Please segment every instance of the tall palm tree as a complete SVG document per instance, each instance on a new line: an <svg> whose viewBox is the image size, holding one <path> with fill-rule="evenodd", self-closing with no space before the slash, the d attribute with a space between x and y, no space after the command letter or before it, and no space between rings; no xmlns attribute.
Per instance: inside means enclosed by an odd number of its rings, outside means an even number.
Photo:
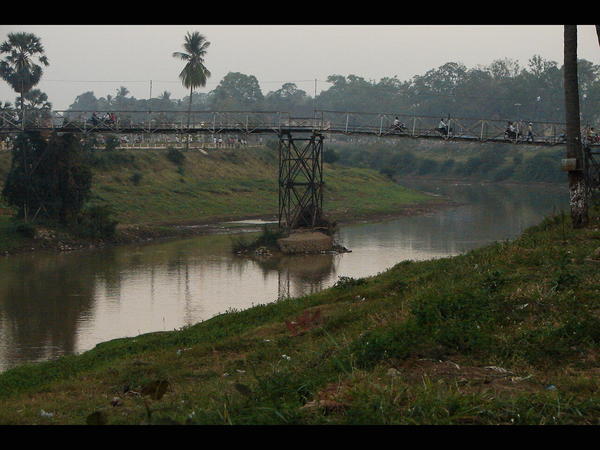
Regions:
<svg viewBox="0 0 600 450"><path fill-rule="evenodd" d="M8 33L8 39L0 45L0 54L7 54L0 62L0 77L10 84L13 89L20 94L20 105L22 111L24 106L25 94L38 84L43 73L41 65L48 66L49 62L44 53L44 49L40 39L32 33L20 32Z"/></svg>
<svg viewBox="0 0 600 450"><path fill-rule="evenodd" d="M34 109L40 108L45 109L51 109L52 104L48 100L47 94L38 89L32 89L24 95L24 99L27 103L27 107ZM19 97L15 100L20 103L22 99Z"/></svg>
<svg viewBox="0 0 600 450"><path fill-rule="evenodd" d="M204 64L204 58L210 44L203 35L198 32L188 33L185 35L185 40L183 47L186 53L180 52L174 52L172 56L187 62L179 76L182 82L183 86L190 89L190 94L188 112L188 127L189 129L192 101L193 88L205 87L207 80L211 74Z"/></svg>
<svg viewBox="0 0 600 450"><path fill-rule="evenodd" d="M583 170L581 170L583 165L580 123L579 97L577 63L577 25L564 25L564 87L565 97L567 158L576 160L575 170L568 171L569 179L570 202L572 223L574 228L584 227L588 221L588 214L587 195Z"/></svg>

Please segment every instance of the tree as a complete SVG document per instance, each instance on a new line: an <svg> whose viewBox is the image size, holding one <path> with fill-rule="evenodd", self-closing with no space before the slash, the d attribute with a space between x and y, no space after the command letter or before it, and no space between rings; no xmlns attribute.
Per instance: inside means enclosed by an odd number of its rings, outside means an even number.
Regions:
<svg viewBox="0 0 600 450"><path fill-rule="evenodd" d="M0 77L10 84L13 89L20 94L20 105L22 111L24 106L25 94L38 84L43 73L41 65L48 66L49 62L44 53L44 49L40 39L32 33L20 32L8 34L8 39L0 45L0 54L7 54L0 63ZM39 64L36 64L36 59Z"/></svg>
<svg viewBox="0 0 600 450"><path fill-rule="evenodd" d="M577 64L577 25L564 25L564 87L565 97L567 158L575 159L576 163L575 170L568 171L569 179L570 201L572 223L574 228L584 227L588 221L588 209L584 175L582 168L582 149L580 125L579 98Z"/></svg>
<svg viewBox="0 0 600 450"><path fill-rule="evenodd" d="M19 135L14 143L12 162L2 193L7 203L19 208L18 216L27 220L30 212L34 212L34 218L42 211L47 218L65 225L73 223L91 191L92 173L86 161L85 154L78 137L69 133L62 135L52 134L49 140L45 140L39 132L27 131Z"/></svg>
<svg viewBox="0 0 600 450"><path fill-rule="evenodd" d="M257 79L254 75L248 75L237 72L229 72L221 81L217 87L210 93L210 99L212 107L216 109L239 109L248 110L260 107L264 98Z"/></svg>
<svg viewBox="0 0 600 450"><path fill-rule="evenodd" d="M184 68L181 72L179 76L182 82L183 86L190 89L190 94L188 112L188 128L190 125L190 120L192 101L193 90L200 87L204 87L211 74L204 64L204 58L207 52L210 42L206 41L205 37L198 32L189 33L187 32L183 46L185 52L174 52L172 56L187 62Z"/></svg>
<svg viewBox="0 0 600 450"><path fill-rule="evenodd" d="M87 91L77 96L73 104L70 105L69 109L76 111L96 111L98 108L98 100L92 91Z"/></svg>
<svg viewBox="0 0 600 450"><path fill-rule="evenodd" d="M266 103L268 108L271 108L278 111L283 111L292 112L301 111L307 103L308 99L306 92L304 90L298 89L296 83L284 83L280 89L268 93L265 98Z"/></svg>
<svg viewBox="0 0 600 450"><path fill-rule="evenodd" d="M26 107L33 109L44 109L51 110L52 104L48 100L47 94L38 89L32 89L24 95L24 100L26 103ZM17 96L16 102L21 103L23 99Z"/></svg>

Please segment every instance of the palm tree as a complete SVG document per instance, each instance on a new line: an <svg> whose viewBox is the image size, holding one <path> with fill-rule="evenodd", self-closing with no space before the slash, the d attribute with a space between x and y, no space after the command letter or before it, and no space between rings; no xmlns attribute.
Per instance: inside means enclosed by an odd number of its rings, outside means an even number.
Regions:
<svg viewBox="0 0 600 450"><path fill-rule="evenodd" d="M198 32L188 33L185 35L185 40L183 47L186 53L178 52L174 52L172 56L187 62L179 76L182 82L183 86L190 89L190 94L188 112L188 127L189 129L192 101L193 88L205 87L207 79L212 75L204 65L204 58L210 44L203 35Z"/></svg>
<svg viewBox="0 0 600 450"><path fill-rule="evenodd" d="M25 94L38 84L42 76L43 70L40 64L47 66L49 65L48 59L45 55L43 46L40 39L32 33L20 32L8 33L8 39L0 45L0 54L7 54L0 63L0 77L10 84L13 89L20 94L20 105L22 111L24 106ZM34 60L37 59L38 65Z"/></svg>
<svg viewBox="0 0 600 450"><path fill-rule="evenodd" d="M43 109L51 109L52 104L48 100L47 94L38 89L32 89L24 95L24 100L19 97L15 100L20 103L23 100L27 102L27 107L34 109L40 108Z"/></svg>
<svg viewBox="0 0 600 450"><path fill-rule="evenodd" d="M584 176L582 169L582 150L580 123L579 98L577 63L577 25L564 25L564 87L565 97L567 158L576 160L575 170L568 170L571 214L573 227L578 228L585 226L588 221L588 214L587 195Z"/></svg>

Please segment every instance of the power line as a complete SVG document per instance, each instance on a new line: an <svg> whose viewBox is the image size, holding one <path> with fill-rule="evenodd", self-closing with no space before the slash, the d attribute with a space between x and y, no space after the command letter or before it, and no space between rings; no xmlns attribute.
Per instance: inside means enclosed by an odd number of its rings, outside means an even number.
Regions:
<svg viewBox="0 0 600 450"><path fill-rule="evenodd" d="M54 79L45 79L44 82L62 82L85 83L147 83L150 81L161 83L174 83L181 84L181 81L177 80L110 80L76 80ZM275 80L259 81L259 83L289 83L310 82L314 82L314 78L309 80ZM221 82L209 82L206 84L218 84ZM319 82L332 83L328 81L322 80L318 80Z"/></svg>

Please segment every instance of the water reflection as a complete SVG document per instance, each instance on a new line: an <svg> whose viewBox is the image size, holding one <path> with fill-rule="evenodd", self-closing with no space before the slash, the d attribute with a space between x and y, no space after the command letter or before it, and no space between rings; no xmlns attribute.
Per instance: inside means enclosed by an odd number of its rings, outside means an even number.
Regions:
<svg viewBox="0 0 600 450"><path fill-rule="evenodd" d="M340 255L303 255L257 260L234 257L230 254L231 237L225 235L205 236L184 240L58 255L52 254L24 255L0 259L0 370L25 362L47 359L66 353L77 353L91 348L99 342L152 331L171 330L209 318L230 308L240 309L284 297L295 297L315 292L332 285L340 275L358 277L376 274L404 259L420 260L457 254L491 241L511 238L552 211L567 205L566 190L558 188L519 186L440 184L413 181L406 184L428 191L448 195L466 205L423 216L407 217L380 223L360 224L343 227L338 238L354 252Z"/></svg>

